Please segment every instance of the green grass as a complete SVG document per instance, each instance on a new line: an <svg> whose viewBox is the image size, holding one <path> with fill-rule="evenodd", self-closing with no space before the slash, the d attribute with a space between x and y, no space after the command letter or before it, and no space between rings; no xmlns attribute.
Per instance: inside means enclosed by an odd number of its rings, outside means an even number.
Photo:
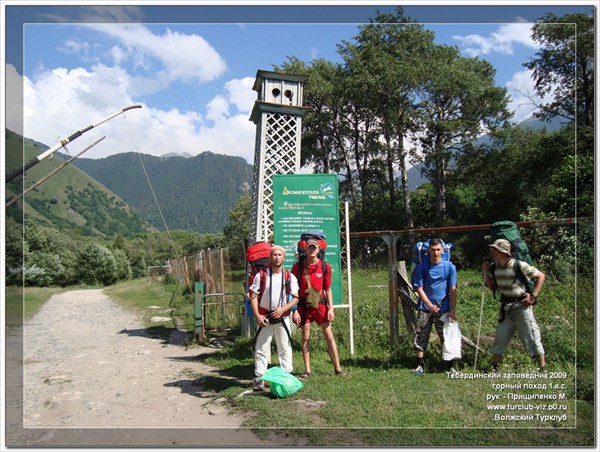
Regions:
<svg viewBox="0 0 600 452"><path fill-rule="evenodd" d="M302 390L287 399L277 399L266 393L239 398L241 393L249 389L253 373L253 338L238 338L225 348L209 354L199 354L196 359L221 369L221 375L207 378L205 387L228 399L232 410L254 415L246 424L265 438L279 432L299 437L299 441L312 446L520 446L537 447L560 446L590 446L594 444L594 290L591 281L579 280L576 299L573 283L548 280L535 310L539 322L551 372L566 372L566 377L530 381L526 378L476 379L454 379L445 374L438 341L434 333L427 355L427 373L421 377L413 375L414 354L400 318L400 337L390 347L387 289L380 287L387 276L386 272L364 270L353 273L355 354L351 355L349 349L348 309L336 309L334 328L343 367L353 376L347 380L335 376L319 328L313 324L312 355L312 374ZM158 328L148 320L156 313L149 306L173 307L173 318L184 318L194 309L189 289L177 285L149 284L144 279L115 285L105 289L108 295L131 309L141 312L149 328ZM567 399L556 401L501 401L505 403L557 404L556 410L539 410L539 414L566 414L567 420L498 421L493 418L495 414L522 414L523 410L490 410L486 398L488 394L505 395L510 391L497 389L492 386L496 382L518 384L530 382L545 384L545 389L514 389L509 392L534 396L563 393ZM460 271L457 314L464 335L474 340L478 332L482 292L479 272ZM503 373L534 373L535 367L515 336L505 356ZM490 371L491 359L488 353L479 353L477 369L473 369L475 352L463 346L462 374L472 376ZM484 293L482 335L494 336L498 303L487 289ZM297 372L302 370L299 330L293 335L294 363ZM176 328L174 320L158 327L166 333ZM312 407L302 403L306 400L322 401L324 406ZM549 387L549 383L566 385L559 389ZM276 355L273 351L273 365L277 365ZM189 374L191 380L202 376Z"/></svg>
<svg viewBox="0 0 600 452"><path fill-rule="evenodd" d="M548 280L535 310L541 328L550 372L565 372L567 377L551 373L549 380L529 380L519 376L525 373L535 374L536 366L515 336L506 353L502 370L507 379L451 379L445 373L438 340L433 333L428 354L428 372L422 377L413 376L414 351L403 330L403 319L400 320L400 338L390 347L387 287L379 283L387 277L387 272L362 270L353 274L355 356L349 353L348 309L338 309L334 328L343 367L353 375L349 381L335 377L320 331L313 324L312 357L313 373L303 389L291 398L275 399L268 395L238 397L248 386L230 386L222 392L236 409L257 414L248 424L263 435L280 430L304 437L311 445L412 446L440 445L449 446L559 446L590 445L594 444L592 393L593 370L585 368L593 366L593 334L589 320L576 322L575 312L593 311L593 291L589 283L581 282L575 300L573 283ZM536 397L546 393L566 395L565 401L532 401L536 405L557 403L556 409L526 411L527 414L566 414L566 420L503 421L495 419L495 415L523 414L523 410L488 410L487 394L506 395L509 391L495 389L492 384L497 382L544 384L544 388L514 389L510 392ZM475 341L478 333L482 297L481 274L475 271L460 271L457 313L463 334ZM238 379L251 379L253 372L252 345L251 339L239 339L224 350L199 358ZM473 369L475 351L463 346L462 374L474 377L491 369L491 356L486 352L479 352L477 369ZM483 318L480 335L494 337L498 303L487 288L483 294ZM299 331L294 334L294 361L297 372L302 370ZM318 409L303 408L298 402L305 399L324 401L325 405ZM575 372L576 349L586 349ZM565 385L559 389L550 388L549 383ZM529 401L508 401L514 405ZM273 352L273 365L277 365L276 356ZM480 344L487 350L490 344Z"/></svg>
<svg viewBox="0 0 600 452"><path fill-rule="evenodd" d="M14 286L8 286L5 291L6 299L6 315L7 325L14 326L22 325L23 319L29 319L35 315L43 305L52 295L66 291L69 289L55 287L49 288L45 288L29 287L25 288Z"/></svg>

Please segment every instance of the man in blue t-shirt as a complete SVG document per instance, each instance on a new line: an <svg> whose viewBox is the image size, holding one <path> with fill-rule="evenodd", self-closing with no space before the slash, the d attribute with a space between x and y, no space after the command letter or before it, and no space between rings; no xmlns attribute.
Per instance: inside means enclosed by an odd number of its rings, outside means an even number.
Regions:
<svg viewBox="0 0 600 452"><path fill-rule="evenodd" d="M447 320L455 320L456 292L457 277L455 265L442 258L444 249L441 239L431 239L428 244L429 260L419 264L415 270L413 283L420 300L418 310L415 339L414 344L417 356L417 367L414 372L419 375L423 374L425 370L425 364L424 359L432 327L434 325L442 343L444 339L443 332L444 323L442 316L447 313ZM448 370L453 371L453 361L448 361Z"/></svg>

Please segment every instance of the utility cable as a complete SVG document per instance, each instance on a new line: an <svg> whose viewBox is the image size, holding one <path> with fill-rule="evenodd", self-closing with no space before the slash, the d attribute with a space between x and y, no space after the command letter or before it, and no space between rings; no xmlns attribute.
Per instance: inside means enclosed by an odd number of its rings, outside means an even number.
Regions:
<svg viewBox="0 0 600 452"><path fill-rule="evenodd" d="M480 315L478 331L477 338L475 355L474 364L474 370L478 369L477 368L477 362L479 346L481 335L482 321L483 315L483 311L485 295L485 277L486 277L483 271L482 284L482 295L481 300Z"/></svg>
<svg viewBox="0 0 600 452"><path fill-rule="evenodd" d="M182 262L183 258L178 253L173 239L171 233L164 216L147 171L140 153L136 151L142 168L152 195L158 210L159 214L168 236L172 248L177 260L183 268ZM188 277L186 277L186 282L189 290L192 295L194 295L194 291L192 288Z"/></svg>
<svg viewBox="0 0 600 452"><path fill-rule="evenodd" d="M168 225L164 216L147 171L142 158L137 141L136 135L132 132L130 127L130 131L129 135L133 138L135 150L139 160L153 198L158 210L161 220L163 224L175 256L178 263L184 268L183 263L183 259L178 253ZM194 296L194 291L190 283L188 275L186 275L186 283L191 294Z"/></svg>

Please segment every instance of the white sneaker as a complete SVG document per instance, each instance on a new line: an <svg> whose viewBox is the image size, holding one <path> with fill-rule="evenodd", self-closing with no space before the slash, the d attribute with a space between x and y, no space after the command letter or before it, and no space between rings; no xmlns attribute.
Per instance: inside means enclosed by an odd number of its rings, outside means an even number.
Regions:
<svg viewBox="0 0 600 452"><path fill-rule="evenodd" d="M423 375L425 372L422 366L420 364L414 371L415 375Z"/></svg>

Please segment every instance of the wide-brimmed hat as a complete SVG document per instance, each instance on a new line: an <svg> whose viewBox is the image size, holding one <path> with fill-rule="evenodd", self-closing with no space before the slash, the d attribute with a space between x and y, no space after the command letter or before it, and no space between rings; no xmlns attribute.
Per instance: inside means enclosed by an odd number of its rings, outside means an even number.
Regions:
<svg viewBox="0 0 600 452"><path fill-rule="evenodd" d="M490 248L494 248L499 251L510 256L511 256L511 246L509 241L505 239L497 239L493 244L489 245Z"/></svg>

